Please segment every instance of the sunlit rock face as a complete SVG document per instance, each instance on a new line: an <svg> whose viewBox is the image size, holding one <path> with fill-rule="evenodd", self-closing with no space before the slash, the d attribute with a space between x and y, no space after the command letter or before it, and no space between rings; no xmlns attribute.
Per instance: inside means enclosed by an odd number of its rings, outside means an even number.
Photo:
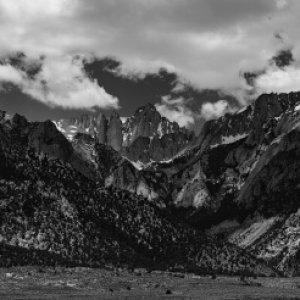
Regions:
<svg viewBox="0 0 300 300"><path fill-rule="evenodd" d="M156 137L160 138L166 134L183 132L187 130L181 129L176 122L171 122L166 118L161 116L159 112L157 111L155 106L151 104L148 104L138 109L132 117L127 119L124 125L124 130L123 128L124 136L124 146L129 146L133 141L139 137L145 137L152 138Z"/></svg>

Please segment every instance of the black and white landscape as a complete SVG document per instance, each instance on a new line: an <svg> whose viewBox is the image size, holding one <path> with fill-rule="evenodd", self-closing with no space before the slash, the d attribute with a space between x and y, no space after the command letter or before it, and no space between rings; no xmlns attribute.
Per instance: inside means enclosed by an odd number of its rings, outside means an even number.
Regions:
<svg viewBox="0 0 300 300"><path fill-rule="evenodd" d="M0 299L111 299L159 299L163 297L181 299L300 299L300 40L298 35L300 3L292 0L210 0L100 1L66 0L0 0Z"/></svg>

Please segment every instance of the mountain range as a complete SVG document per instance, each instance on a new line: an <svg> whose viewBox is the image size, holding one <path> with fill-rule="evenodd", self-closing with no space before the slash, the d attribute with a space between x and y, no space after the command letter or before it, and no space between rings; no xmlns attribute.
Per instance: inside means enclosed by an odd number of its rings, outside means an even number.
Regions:
<svg viewBox="0 0 300 300"><path fill-rule="evenodd" d="M19 115L9 116L4 112L0 112L0 223L0 252L3 258L0 263L6 266L20 264L55 264L101 266L108 264L191 271L200 273L215 272L227 274L239 274L243 272L271 276L279 275L300 276L300 159L300 93L285 94L263 94L252 104L235 113L225 115L220 118L206 122L198 135L161 116L154 105L149 104L138 109L132 117L124 119L114 112L108 117L99 112L56 121L31 122Z"/></svg>
<svg viewBox="0 0 300 300"><path fill-rule="evenodd" d="M126 118L122 118L114 111L108 119L101 111L93 114L86 114L68 119L62 119L54 122L59 130L72 142L76 133L88 134L99 143L110 146L115 150L120 152L129 159L136 162L145 163L170 159L194 140L195 136L194 132L187 130L189 129L179 127L178 123L169 121L166 117L161 116L154 105L150 103L138 109L132 117Z"/></svg>

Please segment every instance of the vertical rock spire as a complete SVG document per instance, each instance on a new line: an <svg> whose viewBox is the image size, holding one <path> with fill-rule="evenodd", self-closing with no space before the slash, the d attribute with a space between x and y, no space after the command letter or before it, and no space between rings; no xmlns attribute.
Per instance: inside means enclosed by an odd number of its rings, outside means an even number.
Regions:
<svg viewBox="0 0 300 300"><path fill-rule="evenodd" d="M96 117L95 120L96 133L97 131L96 137L99 143L102 144L106 144L107 142L108 121L105 116L101 111Z"/></svg>
<svg viewBox="0 0 300 300"><path fill-rule="evenodd" d="M122 123L119 114L115 112L114 111L111 115L110 119L109 126L107 133L107 144L117 151L119 151L122 147L123 138L122 131Z"/></svg>

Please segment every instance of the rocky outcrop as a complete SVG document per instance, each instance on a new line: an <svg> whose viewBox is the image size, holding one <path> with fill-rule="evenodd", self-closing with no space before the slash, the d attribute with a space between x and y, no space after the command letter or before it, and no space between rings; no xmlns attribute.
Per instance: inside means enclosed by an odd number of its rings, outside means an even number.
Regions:
<svg viewBox="0 0 300 300"><path fill-rule="evenodd" d="M227 237L230 242L235 244L244 249L246 249L261 259L265 260L269 265L273 265L283 274L290 276L300 275L300 265L299 255L300 253L299 244L300 212L299 208L296 212L289 214L282 214L271 217L256 216L248 220L230 232Z"/></svg>
<svg viewBox="0 0 300 300"><path fill-rule="evenodd" d="M56 157L64 161L67 161L73 153L73 149L71 145L67 140L62 133L58 131L55 125L50 121L43 122L35 123L31 124L30 129L28 133L28 144L39 152L47 153L50 156ZM24 126L20 127L24 129Z"/></svg>

